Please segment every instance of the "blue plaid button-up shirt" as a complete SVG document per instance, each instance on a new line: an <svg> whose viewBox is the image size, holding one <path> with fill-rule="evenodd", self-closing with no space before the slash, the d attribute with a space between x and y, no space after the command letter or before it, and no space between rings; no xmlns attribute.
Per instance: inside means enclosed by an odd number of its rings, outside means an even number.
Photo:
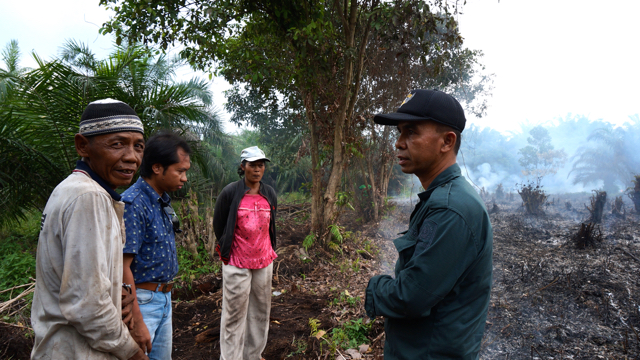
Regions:
<svg viewBox="0 0 640 360"><path fill-rule="evenodd" d="M122 200L125 204L124 220L126 229L126 242L123 253L128 254L135 254L131 267L135 283L152 282L171 282L178 272L178 265L174 232L171 220L161 207L160 199L166 203L171 202L169 197L165 192L161 197L141 176L138 181L122 194Z"/></svg>

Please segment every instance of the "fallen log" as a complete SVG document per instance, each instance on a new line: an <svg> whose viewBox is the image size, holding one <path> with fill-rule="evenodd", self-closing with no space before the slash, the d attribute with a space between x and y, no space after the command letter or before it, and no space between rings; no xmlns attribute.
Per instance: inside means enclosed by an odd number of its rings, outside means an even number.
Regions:
<svg viewBox="0 0 640 360"><path fill-rule="evenodd" d="M220 327L219 325L214 327L206 329L206 330L197 335L196 334L195 340L196 338L196 343L210 343L219 339L220 337Z"/></svg>

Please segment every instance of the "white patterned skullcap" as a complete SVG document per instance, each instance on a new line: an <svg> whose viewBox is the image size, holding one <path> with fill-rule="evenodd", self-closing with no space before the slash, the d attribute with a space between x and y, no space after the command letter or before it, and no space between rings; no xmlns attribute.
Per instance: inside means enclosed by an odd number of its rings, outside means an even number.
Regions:
<svg viewBox="0 0 640 360"><path fill-rule="evenodd" d="M143 125L140 119L132 108L124 102L108 98L89 103L82 115L80 125L79 134L86 136L92 136L110 133L132 131L144 134L144 130Z"/></svg>

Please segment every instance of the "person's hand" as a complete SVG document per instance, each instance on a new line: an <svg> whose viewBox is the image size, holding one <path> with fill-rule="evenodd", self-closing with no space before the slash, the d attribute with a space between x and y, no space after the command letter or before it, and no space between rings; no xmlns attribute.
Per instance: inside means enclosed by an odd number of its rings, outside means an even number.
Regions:
<svg viewBox="0 0 640 360"><path fill-rule="evenodd" d="M143 352L147 353L151 352L152 347L150 334L146 325L142 319L135 319L135 326L130 331L133 338L138 344L143 351Z"/></svg>
<svg viewBox="0 0 640 360"><path fill-rule="evenodd" d="M148 356L146 355L142 349L139 349L137 353L132 357L128 360L149 360Z"/></svg>
<svg viewBox="0 0 640 360"><path fill-rule="evenodd" d="M133 311L133 302L137 298L123 287L122 290L122 317L123 321L130 331L134 328Z"/></svg>

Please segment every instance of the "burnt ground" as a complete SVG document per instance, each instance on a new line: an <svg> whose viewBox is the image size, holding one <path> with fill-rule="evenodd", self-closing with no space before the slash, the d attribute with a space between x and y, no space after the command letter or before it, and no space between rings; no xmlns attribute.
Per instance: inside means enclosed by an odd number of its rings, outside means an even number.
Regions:
<svg viewBox="0 0 640 360"><path fill-rule="evenodd" d="M638 215L627 213L625 219L612 215L610 206L605 207L605 219L595 228L601 231L601 241L596 241L595 247L578 249L573 239L581 224L589 219L589 213L584 207L589 197L555 197L554 203L546 206L544 216L532 217L523 215L519 202L498 205L498 212L491 215L494 232L494 283L481 357L495 359L518 358L612 359L637 358L640 353L640 337L637 332L640 327L638 270L640 266L640 224Z"/></svg>
<svg viewBox="0 0 640 360"><path fill-rule="evenodd" d="M610 205L606 206L604 221L595 227L601 232L601 241L595 241L595 246L579 250L572 239L590 215L584 206L589 200L589 194L552 196L543 216L526 216L519 200L496 202L489 200L487 207L496 210L491 215L494 232L494 284L480 357L486 359L632 359L640 358L640 285L638 277L640 266L640 217L628 205L625 219L612 215ZM364 289L370 276L381 273L392 273L396 253L391 241L398 232L406 229L413 204L407 201L395 205L379 223L361 224L353 214L344 214L341 219L345 239L342 253L311 249L310 260L301 260L297 251L309 230L303 213L279 221L279 245L273 287L280 295L273 297L269 338L264 354L265 359L336 359L338 354L330 355L326 341L311 336L310 319L317 319L319 329L329 331L351 319L366 318L363 307ZM210 359L219 357L219 327L221 296L219 276L211 274L195 281L175 294L174 317L174 359ZM21 328L0 326L0 358L26 359L32 345L32 338ZM372 348L362 357L380 359L384 342L382 319L374 319L368 336ZM337 349L348 358L343 348Z"/></svg>

